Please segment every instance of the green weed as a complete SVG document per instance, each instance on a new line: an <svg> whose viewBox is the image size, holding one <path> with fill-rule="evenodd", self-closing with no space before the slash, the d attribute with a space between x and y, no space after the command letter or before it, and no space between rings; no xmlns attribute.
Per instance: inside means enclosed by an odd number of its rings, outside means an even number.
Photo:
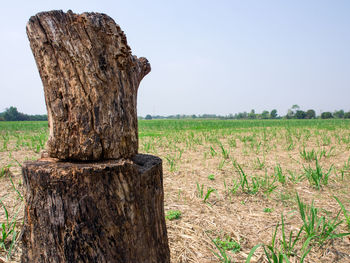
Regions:
<svg viewBox="0 0 350 263"><path fill-rule="evenodd" d="M280 183L285 184L286 182L286 178L285 173L284 175L281 167L279 163L276 167L275 165L274 171L275 169L275 176L278 180Z"/></svg>
<svg viewBox="0 0 350 263"><path fill-rule="evenodd" d="M0 249L4 250L7 254L7 259L11 258L12 251L15 245L17 236L18 233L16 232L17 216L21 208L21 207L17 210L12 218L10 218L8 211L6 207L2 201L0 199L0 203L4 211L6 221L2 223L1 224L0 246Z"/></svg>
<svg viewBox="0 0 350 263"><path fill-rule="evenodd" d="M152 142L145 142L143 145L144 151L147 153L149 153L151 149L152 144L150 143Z"/></svg>
<svg viewBox="0 0 350 263"><path fill-rule="evenodd" d="M258 158L260 157L257 157L255 163L254 163L255 165L255 169L260 170L262 170L265 166L265 160L262 161Z"/></svg>
<svg viewBox="0 0 350 263"><path fill-rule="evenodd" d="M225 149L221 142L219 144L221 151L222 157L225 159L229 159L229 154L228 150Z"/></svg>
<svg viewBox="0 0 350 263"><path fill-rule="evenodd" d="M288 174L288 178L292 183L296 184L304 180L305 176L305 174L297 175L296 172L295 172L288 170L287 169Z"/></svg>
<svg viewBox="0 0 350 263"><path fill-rule="evenodd" d="M203 199L203 202L207 202L207 201L212 193L215 192L216 194L217 190L216 189L211 187L207 187L207 191L204 195L204 184L203 184L200 186L198 182L196 183L197 189L197 196L202 199Z"/></svg>
<svg viewBox="0 0 350 263"><path fill-rule="evenodd" d="M304 147L302 151L300 151L300 155L304 160L308 161L312 161L316 159L317 157L317 155L314 149L310 150L311 151L306 151L306 150Z"/></svg>
<svg viewBox="0 0 350 263"><path fill-rule="evenodd" d="M13 189L17 194L17 197L22 201L23 201L23 197L21 193L19 191L14 184L11 174L9 174L9 178Z"/></svg>
<svg viewBox="0 0 350 263"><path fill-rule="evenodd" d="M171 221L172 220L180 219L181 217L181 211L177 210L169 210L166 215L165 218Z"/></svg>
<svg viewBox="0 0 350 263"><path fill-rule="evenodd" d="M264 207L263 212L268 213L270 213L274 210L271 208L265 208Z"/></svg>
<svg viewBox="0 0 350 263"><path fill-rule="evenodd" d="M176 163L175 156L171 156L169 155L165 157L170 167L169 169L171 173L172 172L176 171Z"/></svg>
<svg viewBox="0 0 350 263"><path fill-rule="evenodd" d="M265 172L265 176L261 179L260 180L260 186L264 193L264 194L269 195L277 188L276 181L277 183L277 179L275 176L272 180L268 175L266 171Z"/></svg>
<svg viewBox="0 0 350 263"><path fill-rule="evenodd" d="M228 143L229 143L230 147L235 148L237 147L236 139L230 139Z"/></svg>
<svg viewBox="0 0 350 263"><path fill-rule="evenodd" d="M225 181L224 179L224 184L225 190L227 190L229 194L235 195L234 194L236 193L240 186L240 184L238 180L233 179L232 182L233 183L232 186L227 186Z"/></svg>
<svg viewBox="0 0 350 263"><path fill-rule="evenodd" d="M8 145L10 137L8 132L5 132L7 133L1 135L1 136L3 140L2 148L1 151L8 151Z"/></svg>
<svg viewBox="0 0 350 263"><path fill-rule="evenodd" d="M340 206L344 216L345 217L348 228L350 231L350 212L346 210L345 206L342 204L338 198L334 196L334 197Z"/></svg>
<svg viewBox="0 0 350 263"><path fill-rule="evenodd" d="M213 253L221 263L233 263L231 258L226 252L226 250L221 247L212 239L211 240L214 244L218 251L219 252L212 251Z"/></svg>
<svg viewBox="0 0 350 263"><path fill-rule="evenodd" d="M210 147L210 153L212 157L215 157L216 153L217 154L213 147L211 145Z"/></svg>
<svg viewBox="0 0 350 263"><path fill-rule="evenodd" d="M0 168L0 178L1 178L10 173L9 167L10 169L11 165L7 165L5 166Z"/></svg>
<svg viewBox="0 0 350 263"><path fill-rule="evenodd" d="M216 246L221 248L222 249L226 251L230 251L234 253L237 252L239 252L241 249L241 245L236 241L233 238L229 237L225 237L223 240L219 238L216 238L212 240Z"/></svg>
<svg viewBox="0 0 350 263"><path fill-rule="evenodd" d="M350 233L343 233L337 234L336 229L343 221L338 220L340 212L338 213L334 219L330 219L319 215L319 210L313 206L313 201L309 207L308 207L301 201L297 193L297 199L299 211L301 218L303 222L303 229L306 235L306 241L303 246L304 250L310 243L315 242L321 245L326 241L332 239L346 236L350 234Z"/></svg>
<svg viewBox="0 0 350 263"><path fill-rule="evenodd" d="M311 168L310 164L308 167L303 166L304 168L305 177L309 180L309 183L315 186L315 188L319 190L322 186L323 185L328 185L328 183L329 177L333 168L333 165L331 166L327 172L323 172L323 170L321 166L320 166L317 158L316 157L315 164L315 169Z"/></svg>
<svg viewBox="0 0 350 263"><path fill-rule="evenodd" d="M260 187L259 181L256 177L252 177L250 183L249 182L247 176L239 164L237 162L236 167L240 177L240 184L242 192L250 194L256 194L258 191Z"/></svg>
<svg viewBox="0 0 350 263"><path fill-rule="evenodd" d="M208 177L208 179L212 181L215 180L215 175L214 174L210 174Z"/></svg>
<svg viewBox="0 0 350 263"><path fill-rule="evenodd" d="M221 159L218 165L218 169L221 170L222 170L226 162L226 159L223 159L222 161Z"/></svg>
<svg viewBox="0 0 350 263"><path fill-rule="evenodd" d="M264 244L259 244L254 247L250 252L246 261L246 263L250 262L250 260L256 249L260 247L263 247L265 255L269 263L280 263L284 262L288 263L291 256L296 256L298 251L297 252L296 246L297 242L301 239L301 235L303 227L298 231L295 236L293 231L291 231L288 236L285 231L285 227L284 218L281 214L281 224L277 224L274 230L271 242L272 243L268 245ZM303 263L306 256L311 251L311 247L303 252L301 258L300 263ZM281 238L277 240L277 233L280 226L281 226Z"/></svg>
<svg viewBox="0 0 350 263"><path fill-rule="evenodd" d="M214 188L209 187L207 190L207 192L205 196L204 197L203 202L206 202L208 200L210 196L213 192L217 192L218 191Z"/></svg>

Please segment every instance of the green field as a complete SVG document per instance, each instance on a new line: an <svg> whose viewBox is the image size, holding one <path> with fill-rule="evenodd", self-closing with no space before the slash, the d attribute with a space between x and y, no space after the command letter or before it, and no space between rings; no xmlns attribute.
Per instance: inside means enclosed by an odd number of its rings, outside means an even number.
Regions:
<svg viewBox="0 0 350 263"><path fill-rule="evenodd" d="M302 262L305 255L305 262L350 262L350 240L346 233L350 232L350 120L341 119L319 120L139 120L139 152L157 155L163 159L165 201L165 208L170 249L172 262L245 262L252 248L257 248L250 262L277 262L272 259L274 255L286 258L291 262ZM21 176L21 166L25 161L39 158L48 137L47 122L0 122L0 185L2 236L0 240L0 256L4 258L9 257L11 262L19 262L20 248L19 232L23 219L23 204L24 189Z"/></svg>

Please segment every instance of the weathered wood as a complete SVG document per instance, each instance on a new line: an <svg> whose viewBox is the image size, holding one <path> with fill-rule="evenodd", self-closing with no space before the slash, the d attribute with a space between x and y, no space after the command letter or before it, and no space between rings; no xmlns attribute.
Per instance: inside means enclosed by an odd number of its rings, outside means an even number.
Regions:
<svg viewBox="0 0 350 263"><path fill-rule="evenodd" d="M45 159L25 163L23 167L23 181L26 188L26 198L25 217L22 241L23 247L22 263L37 263L48 262L52 263L105 262L132 263L130 262L155 263L170 262L167 236L163 206L162 161L157 157L139 154L130 160L115 160L93 163L80 163L62 162L52 159Z"/></svg>
<svg viewBox="0 0 350 263"><path fill-rule="evenodd" d="M25 218L22 239L22 263L36 262L40 263L87 262L104 262L129 263L133 262L168 263L170 259L163 205L162 163L160 159L154 156L137 154L138 145L136 104L138 87L142 79L151 70L147 59L133 56L120 27L107 15L96 13L85 13L78 15L71 12L52 11L40 13L30 18L27 27L27 33L44 87L49 122L50 134L48 142L48 155L59 159L45 158L38 161L25 163L22 170L26 192ZM99 162L70 162L72 161L97 161Z"/></svg>
<svg viewBox="0 0 350 263"><path fill-rule="evenodd" d="M61 159L80 160L95 160L125 158L130 157L137 153L138 147L136 103L137 105L137 89L144 76L150 72L150 65L146 58L138 58L132 55L124 33L114 20L105 14L95 13L85 13L78 15L71 12L52 11L43 12L31 17L27 25L27 33L30 43L44 87L46 106L47 106L50 132L47 149L50 156Z"/></svg>

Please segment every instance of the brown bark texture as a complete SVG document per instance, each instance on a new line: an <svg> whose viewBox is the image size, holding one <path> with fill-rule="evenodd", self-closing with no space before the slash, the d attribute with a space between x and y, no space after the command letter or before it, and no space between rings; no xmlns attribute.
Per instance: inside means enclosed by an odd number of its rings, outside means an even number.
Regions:
<svg viewBox="0 0 350 263"><path fill-rule="evenodd" d="M92 163L83 163L63 162L50 158L25 163L23 167L23 179L26 190L26 202L24 226L22 240L23 245L22 263L35 263L50 262L57 263L69 262L73 263L84 262L137 263L166 263L170 262L170 258L163 206L162 160L155 156L139 154L128 160L123 159Z"/></svg>
<svg viewBox="0 0 350 263"><path fill-rule="evenodd" d="M140 83L144 76L150 72L151 68L146 58L138 58L132 54L124 33L114 20L105 14L97 13L91 13L75 14L71 11L50 11L36 14L30 18L26 29L32 51L43 83L48 114L50 132L47 147L48 152L50 157L69 160L96 160L124 158L130 157L137 153L138 149L137 120L136 106L137 102L137 91Z"/></svg>

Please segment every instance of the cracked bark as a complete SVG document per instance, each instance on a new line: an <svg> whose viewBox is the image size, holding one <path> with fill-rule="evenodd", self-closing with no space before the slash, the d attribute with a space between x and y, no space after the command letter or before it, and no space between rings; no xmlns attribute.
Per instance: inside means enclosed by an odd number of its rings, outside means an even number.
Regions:
<svg viewBox="0 0 350 263"><path fill-rule="evenodd" d="M97 263L170 263L170 256L163 206L164 196L163 191L162 160L154 156L137 154L138 147L136 102L138 86L145 75L150 72L150 66L147 60L132 55L123 32L113 20L105 14L93 13L85 13L78 15L71 12L51 11L39 13L30 19L27 25L27 33L43 84L48 114L50 132L47 148L50 158L45 158L24 164L22 170L24 185L26 189L21 263L78 263L82 262Z"/></svg>
<svg viewBox="0 0 350 263"><path fill-rule="evenodd" d="M138 154L128 161L124 159L90 163L83 163L61 162L56 159L43 159L33 162L27 162L23 168L23 179L26 190L26 205L22 241L22 263L36 262L41 263L77 263L81 262L126 263L136 262L151 263L170 263L168 243L164 219L163 200L162 163L158 157Z"/></svg>
<svg viewBox="0 0 350 263"><path fill-rule="evenodd" d="M43 83L48 114L50 131L47 149L50 157L69 160L92 160L115 159L122 157L131 157L136 154L138 149L137 118L136 106L137 102L137 91L140 83L144 76L150 72L150 65L146 59L133 56L129 47L124 33L112 18L104 14L96 13L84 13L79 15L72 12L52 11L43 12L31 17L27 25L27 33L40 75Z"/></svg>

